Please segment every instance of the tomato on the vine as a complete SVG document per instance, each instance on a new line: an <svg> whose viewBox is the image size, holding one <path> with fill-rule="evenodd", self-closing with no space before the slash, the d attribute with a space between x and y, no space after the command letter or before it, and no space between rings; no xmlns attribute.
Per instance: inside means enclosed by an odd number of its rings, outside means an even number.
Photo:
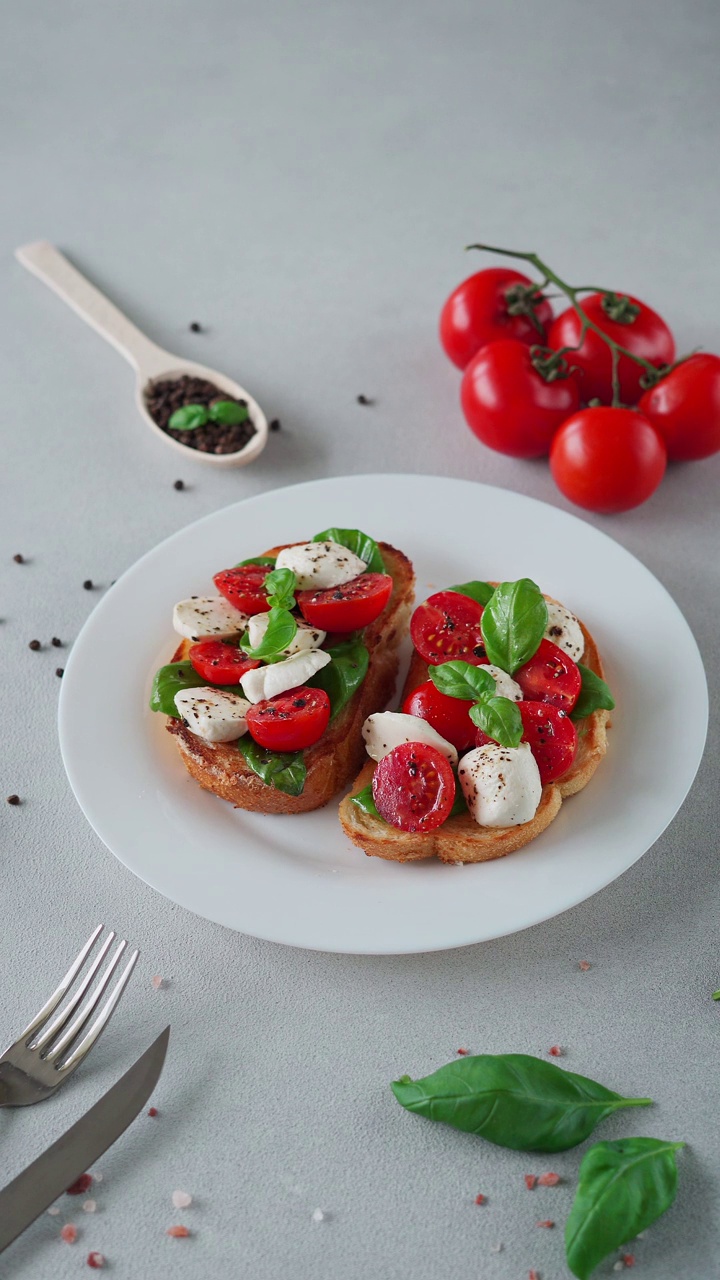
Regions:
<svg viewBox="0 0 720 1280"><path fill-rule="evenodd" d="M410 693L405 699L402 706L403 713L416 716L426 721L447 741L451 743L459 752L466 750L473 744L475 736L475 726L470 718L469 713L475 702L452 697L439 691L432 681L428 680Z"/></svg>
<svg viewBox="0 0 720 1280"><path fill-rule="evenodd" d="M189 651L189 659L195 671L210 684L227 685L239 683L243 675L261 665L259 660L250 659L236 646L217 640L202 640L192 645Z"/></svg>
<svg viewBox="0 0 720 1280"><path fill-rule="evenodd" d="M449 815L455 799L456 787L453 771L446 757L437 749L427 744L410 742L401 744L389 752L377 765L372 782L373 799L380 814L389 823L402 831L423 833L438 828Z"/></svg>
<svg viewBox="0 0 720 1280"><path fill-rule="evenodd" d="M267 591L264 586L264 580L271 571L272 565L247 565L225 570L215 575L213 581L219 592L227 599L229 603L242 612L251 615L269 611L270 605Z"/></svg>
<svg viewBox="0 0 720 1280"><path fill-rule="evenodd" d="M297 603L303 617L310 625L329 632L346 633L364 628L379 617L389 600L393 589L393 579L389 574L366 573L338 587L315 590L304 590L297 593Z"/></svg>
<svg viewBox="0 0 720 1280"><path fill-rule="evenodd" d="M479 271L461 283L444 303L440 319L440 339L446 354L459 368L464 369L475 354L485 345L499 338L513 338L529 344L545 341L545 330L552 320L551 304L540 295L536 284L530 278L511 268L497 267ZM537 323L533 325L532 314L536 317Z"/></svg>
<svg viewBox="0 0 720 1280"><path fill-rule="evenodd" d="M644 502L657 489L665 473L667 454L665 445L659 433L643 414L635 410L605 407L596 407L582 410L567 420L554 436L550 454L550 467L554 480L563 494L579 506L605 514L628 510Z"/></svg>
<svg viewBox="0 0 720 1280"><path fill-rule="evenodd" d="M546 455L554 434L563 421L579 408L580 398L577 376L560 376L548 382L533 364L530 347L516 340L506 339L491 343L479 352L465 371L461 387L461 403L465 417L472 431L489 447L511 456L529 458Z"/></svg>
<svg viewBox="0 0 720 1280"><path fill-rule="evenodd" d="M302 685L289 691L255 704L249 708L246 718L248 730L252 738L261 746L270 750L295 752L312 746L324 733L330 719L331 707L329 696L324 690Z"/></svg>
<svg viewBox="0 0 720 1280"><path fill-rule="evenodd" d="M632 297L610 293L593 293L579 299L580 305L588 317L618 345L658 367L672 363L675 353L675 342L671 331L663 319L647 305ZM596 332L588 329L579 350L565 353L566 362L579 370L580 395L584 403L596 398L609 405L612 400L612 356L610 348ZM582 320L571 306L556 317L549 330L548 343L551 348L576 347L580 341ZM644 368L625 355L621 355L618 364L620 399L626 405L636 404L643 393L640 381Z"/></svg>
<svg viewBox="0 0 720 1280"><path fill-rule="evenodd" d="M643 395L639 408L663 437L669 458L673 460L690 460L704 458L720 450L720 357L709 353L698 353L691 356Z"/></svg>
<svg viewBox="0 0 720 1280"><path fill-rule="evenodd" d="M488 663L480 624L483 608L476 600L452 591L443 591L434 594L416 608L411 618L410 631L413 644L424 661L430 665L437 665L453 659L461 659L473 665L482 665Z"/></svg>

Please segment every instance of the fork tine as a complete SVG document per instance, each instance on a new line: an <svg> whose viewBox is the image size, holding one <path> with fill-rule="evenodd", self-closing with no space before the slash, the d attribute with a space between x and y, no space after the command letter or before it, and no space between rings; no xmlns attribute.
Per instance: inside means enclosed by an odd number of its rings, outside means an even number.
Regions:
<svg viewBox="0 0 720 1280"><path fill-rule="evenodd" d="M29 1047L36 1050L41 1050L47 1045L59 1034L83 999L95 976L115 936L115 932L111 931L101 948L99 953L77 990L60 1012L41 1033L38 1037L33 1039Z"/></svg>
<svg viewBox="0 0 720 1280"><path fill-rule="evenodd" d="M55 1010L73 982L104 926L100 924L93 932L87 942L53 994L18 1039L24 1041L37 1031L52 1014Z"/></svg>
<svg viewBox="0 0 720 1280"><path fill-rule="evenodd" d="M56 1040L46 1034L45 1043L49 1044L49 1049L43 1056L45 1060L51 1063L56 1061L76 1038L86 1023L95 1012L127 946L127 941L123 939L119 944L107 968L85 1008L81 1009L68 1028ZM67 1020L65 1018L57 1030L61 1030Z"/></svg>
<svg viewBox="0 0 720 1280"><path fill-rule="evenodd" d="M81 1062L101 1035L112 1015L127 985L139 955L137 948L132 954L122 974L100 1013L80 1043L74 1050L70 1056L58 1069L63 1073L71 1071Z"/></svg>

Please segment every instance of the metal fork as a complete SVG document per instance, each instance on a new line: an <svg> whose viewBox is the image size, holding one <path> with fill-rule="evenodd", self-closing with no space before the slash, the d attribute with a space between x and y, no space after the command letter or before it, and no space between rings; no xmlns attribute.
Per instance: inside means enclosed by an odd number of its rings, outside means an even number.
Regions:
<svg viewBox="0 0 720 1280"><path fill-rule="evenodd" d="M26 1106L45 1099L57 1090L73 1073L91 1050L108 1023L127 985L139 955L138 949L133 951L111 992L84 1036L80 1039L81 1033L96 1012L127 947L126 939L121 940L97 986L84 1007L83 1002L116 935L112 930L103 943L97 956L75 991L60 1010L56 1012L78 976L104 927L98 925L54 993L14 1044L0 1058L0 1106Z"/></svg>

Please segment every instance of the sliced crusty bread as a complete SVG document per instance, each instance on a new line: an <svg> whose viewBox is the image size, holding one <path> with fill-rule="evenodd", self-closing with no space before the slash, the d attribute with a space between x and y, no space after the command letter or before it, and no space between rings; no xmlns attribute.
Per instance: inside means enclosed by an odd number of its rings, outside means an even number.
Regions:
<svg viewBox="0 0 720 1280"><path fill-rule="evenodd" d="M452 817L434 832L423 834L405 833L363 812L351 799L372 780L376 763L367 761L348 796L342 800L339 812L341 825L349 839L369 855L397 861L419 860L436 856L445 862L466 863L493 860L518 850L542 832L556 816L564 799L581 790L590 780L607 749L606 730L610 723L608 711L598 710L577 724L579 742L577 754L572 766L559 780L544 787L538 809L530 822L513 827L497 828L480 827L468 813ZM428 678L428 668L418 654L414 652L403 692L403 700ZM596 643L587 629L581 624L586 642L582 662L599 676L604 674Z"/></svg>
<svg viewBox="0 0 720 1280"><path fill-rule="evenodd" d="M414 572L410 560L401 552L381 541L380 548L387 572L392 576L394 585L390 601L378 619L366 629L363 637L370 656L368 672L362 684L319 741L304 753L307 775L303 792L294 798L265 783L246 764L235 743L210 743L193 734L180 719L168 718L167 729L174 737L187 770L201 786L240 808L271 814L297 814L321 807L346 786L362 764L366 752L360 729L368 715L384 708L393 693L397 677L399 645L406 632L414 598ZM183 640L171 661L180 661L187 658L192 642ZM276 555L282 548L276 547L263 554Z"/></svg>

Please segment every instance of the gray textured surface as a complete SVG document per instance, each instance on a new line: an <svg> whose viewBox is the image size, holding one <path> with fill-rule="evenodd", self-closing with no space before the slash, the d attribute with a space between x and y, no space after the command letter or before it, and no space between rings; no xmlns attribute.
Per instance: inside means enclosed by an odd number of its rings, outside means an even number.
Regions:
<svg viewBox="0 0 720 1280"><path fill-rule="evenodd" d="M52 1104L0 1117L3 1175L11 1175L93 1101L169 1019L174 1037L153 1120L143 1118L105 1159L94 1219L69 1202L60 1219L44 1218L1 1260L0 1274L31 1280L76 1275L89 1248L103 1249L116 1277L229 1275L306 1280L431 1280L448 1274L522 1280L533 1265L545 1280L565 1278L561 1233L536 1230L536 1219L565 1217L578 1156L536 1159L501 1151L405 1114L392 1101L386 1083L399 1072L425 1073L463 1048L544 1052L553 1041L567 1045L566 1065L659 1103L642 1117L642 1132L686 1141L678 1205L636 1248L641 1275L705 1279L718 1273L717 1017L708 995L720 982L717 930L717 724L693 792L673 826L635 869L589 903L523 935L453 953L394 959L356 959L299 953L225 932L177 909L132 878L91 834L65 782L55 734L58 650L28 651L31 637L74 639L94 599L80 587L87 575L105 585L159 539L200 515L250 493L316 476L384 468L476 477L562 504L543 464L520 464L483 450L463 427L456 404L458 376L438 351L434 327L440 300L470 267L461 246L475 237L540 249L570 277L597 277L646 297L673 321L681 346L720 347L715 268L718 9L713 2L521 2L233 3L82 3L18 5L2 42L7 184L0 212L2 340L2 793L20 792L22 808L2 807L2 1028L17 1029L91 925L104 918L144 949L138 977L89 1068ZM284 427L250 471L217 475L175 459L134 416L129 373L114 354L11 260L15 244L47 237L66 249L162 344L237 374ZM654 500L636 513L596 522L645 560L687 612L717 693L718 504L719 459L673 471ZM563 1189L526 1192L521 1175L551 1166L569 1178ZM58 1223L74 1216L83 1233L74 1249L57 1243ZM196 1234L190 1241L168 1241L163 1230L182 1216ZM169 1204L176 1186L197 1197L184 1216ZM152 992L151 974L173 976L166 992ZM358 391L378 397L373 410L355 406ZM608 1138L629 1131L621 1118L604 1126ZM188 334L193 318L208 325L207 335Z"/></svg>

